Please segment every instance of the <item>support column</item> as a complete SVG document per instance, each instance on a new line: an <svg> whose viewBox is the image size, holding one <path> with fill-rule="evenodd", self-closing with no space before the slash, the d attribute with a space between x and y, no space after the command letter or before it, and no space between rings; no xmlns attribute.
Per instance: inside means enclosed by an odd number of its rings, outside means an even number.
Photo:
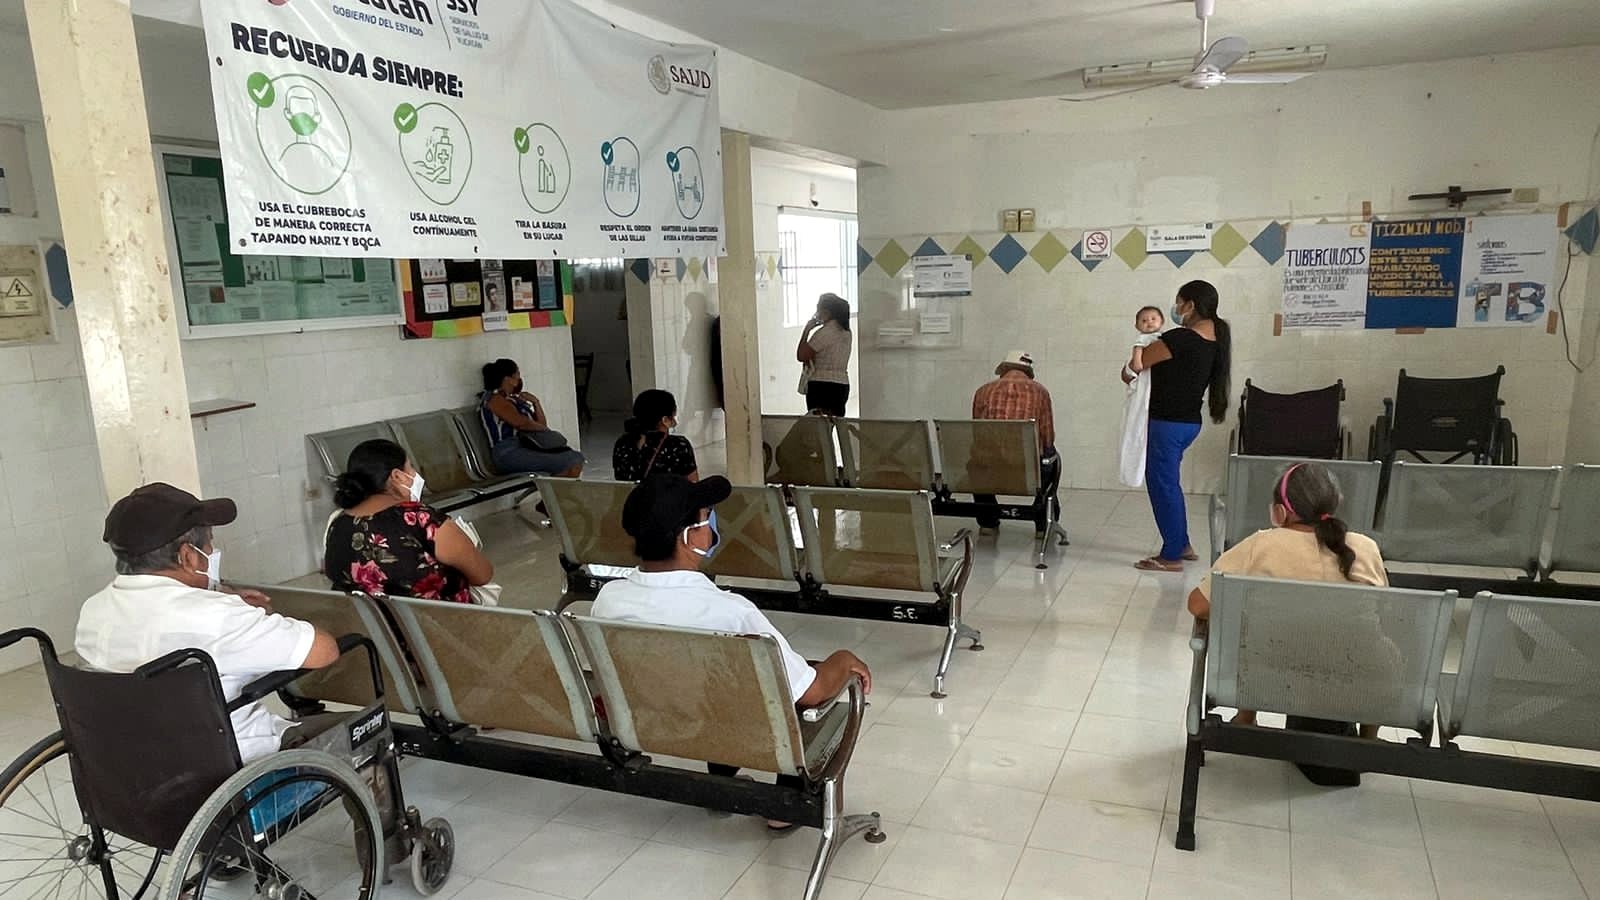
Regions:
<svg viewBox="0 0 1600 900"><path fill-rule="evenodd" d="M728 255L719 261L719 292L729 478L737 485L760 485L764 479L760 418L761 361L759 351L751 172L749 135L724 131L722 135L724 226Z"/></svg>
<svg viewBox="0 0 1600 900"><path fill-rule="evenodd" d="M70 255L77 323L105 490L113 501L147 481L163 480L198 493L199 477L156 181L156 171L129 0L24 0L65 242Z"/></svg>

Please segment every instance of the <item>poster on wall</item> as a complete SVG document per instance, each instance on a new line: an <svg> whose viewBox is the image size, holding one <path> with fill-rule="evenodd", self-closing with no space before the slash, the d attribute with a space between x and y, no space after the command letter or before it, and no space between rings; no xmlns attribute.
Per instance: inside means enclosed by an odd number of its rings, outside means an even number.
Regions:
<svg viewBox="0 0 1600 900"><path fill-rule="evenodd" d="M1464 217L1383 221L1371 223L1366 324L1367 329L1454 328L1461 287L1463 240L1467 226Z"/></svg>
<svg viewBox="0 0 1600 900"><path fill-rule="evenodd" d="M568 0L353 3L348 0L206 0L203 9L212 91L227 179L230 245L239 253L470 259L484 258L707 256L723 253L718 60L710 47L660 42L620 28Z"/></svg>
<svg viewBox="0 0 1600 900"><path fill-rule="evenodd" d="M1368 261L1369 245L1368 226L1364 223L1295 225L1289 229L1286 242L1283 284L1283 328L1288 329L1359 329L1365 326L1368 295Z"/></svg>
<svg viewBox="0 0 1600 900"><path fill-rule="evenodd" d="M972 258L969 254L955 255L937 255L913 257L913 296L918 297L961 297L970 296L972 292Z"/></svg>
<svg viewBox="0 0 1600 900"><path fill-rule="evenodd" d="M1205 252L1211 249L1214 232L1214 223L1200 223L1196 224L1169 226L1150 226L1146 232L1146 250L1150 253L1173 252Z"/></svg>
<svg viewBox="0 0 1600 900"><path fill-rule="evenodd" d="M1559 231L1555 215L1530 215L1526 216L1478 217L1469 219L1463 254L1462 286L1458 306L1459 327L1498 327L1543 324L1546 318L1548 294L1554 291Z"/></svg>

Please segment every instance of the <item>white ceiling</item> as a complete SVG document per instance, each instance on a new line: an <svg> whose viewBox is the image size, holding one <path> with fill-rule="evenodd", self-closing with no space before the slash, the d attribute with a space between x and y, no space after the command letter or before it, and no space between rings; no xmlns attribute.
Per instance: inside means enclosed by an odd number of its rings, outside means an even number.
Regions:
<svg viewBox="0 0 1600 900"><path fill-rule="evenodd" d="M1199 47L1199 27L1188 0L715 0L614 0L617 4L688 31L720 45L887 109L1082 92L1080 70L1096 65L1191 56ZM1329 68L1361 67L1600 43L1600 3L1595 0L1218 0L1211 37L1237 33L1257 48L1309 43L1329 44Z"/></svg>

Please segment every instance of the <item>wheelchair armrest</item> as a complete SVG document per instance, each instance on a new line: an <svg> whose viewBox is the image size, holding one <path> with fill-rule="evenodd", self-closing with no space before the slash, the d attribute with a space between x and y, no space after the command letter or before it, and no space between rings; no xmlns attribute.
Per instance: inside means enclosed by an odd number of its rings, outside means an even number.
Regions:
<svg viewBox="0 0 1600 900"><path fill-rule="evenodd" d="M229 703L227 708L230 713L244 706L258 701L269 695L287 687L297 680L319 670L315 669L297 669L269 673L245 685L237 698ZM384 697L381 669L375 646L370 639L358 634L348 634L339 638L337 642L341 658L359 647L365 651L373 680L375 697L380 700ZM185 653L198 653L198 651L180 651L153 663L146 667L157 665L174 656ZM147 674L141 669L140 674Z"/></svg>
<svg viewBox="0 0 1600 900"><path fill-rule="evenodd" d="M42 656L53 663L57 658L53 643L47 634L40 629L29 627L0 632L0 650L26 639L33 639L38 645Z"/></svg>

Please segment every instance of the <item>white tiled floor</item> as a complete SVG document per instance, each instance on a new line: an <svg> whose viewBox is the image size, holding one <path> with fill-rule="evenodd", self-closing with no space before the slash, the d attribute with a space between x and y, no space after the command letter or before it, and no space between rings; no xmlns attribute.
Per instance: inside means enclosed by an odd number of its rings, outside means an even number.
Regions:
<svg viewBox="0 0 1600 900"><path fill-rule="evenodd" d="M1600 805L1368 775L1359 789L1314 788L1290 766L1212 753L1201 780L1197 853L1173 848L1189 655L1183 597L1201 569L1193 565L1187 577L1140 575L1129 564L1156 546L1143 496L1075 491L1063 497L1073 547L1053 552L1046 572L1031 568L1031 529L1009 524L998 539L984 538L969 589L969 619L985 631L985 652L957 651L945 701L927 696L940 635L933 628L775 615L795 643L813 652L848 645L875 667L876 687L846 793L852 811L881 811L889 839L881 845L849 842L836 860L825 896L833 900L969 900L1233 898L1585 898L1600 900ZM457 872L439 900L637 900L798 898L815 847L813 830L772 838L761 823L662 803L431 763L408 763L403 787L426 814L450 818L458 836ZM479 522L498 564L509 605L547 605L559 591L554 537L505 514ZM42 675L35 668L0 677L0 764L54 727ZM405 878L397 878L387 896L412 897ZM1505 745L1497 750L1537 756L1546 749Z"/></svg>

